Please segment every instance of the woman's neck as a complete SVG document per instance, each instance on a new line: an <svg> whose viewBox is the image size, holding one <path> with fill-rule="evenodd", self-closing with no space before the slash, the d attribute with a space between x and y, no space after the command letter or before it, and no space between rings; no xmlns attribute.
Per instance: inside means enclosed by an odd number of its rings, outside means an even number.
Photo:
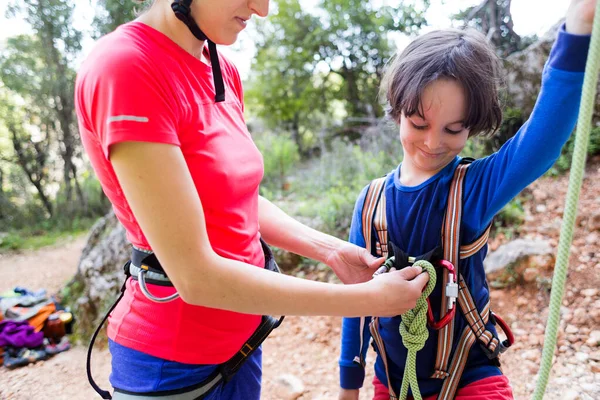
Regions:
<svg viewBox="0 0 600 400"><path fill-rule="evenodd" d="M153 28L162 33L194 57L204 62L207 62L206 57L203 57L204 41L198 40L190 31L188 27L177 18L171 9L169 1L156 1L151 8L138 17L136 21L143 23Z"/></svg>

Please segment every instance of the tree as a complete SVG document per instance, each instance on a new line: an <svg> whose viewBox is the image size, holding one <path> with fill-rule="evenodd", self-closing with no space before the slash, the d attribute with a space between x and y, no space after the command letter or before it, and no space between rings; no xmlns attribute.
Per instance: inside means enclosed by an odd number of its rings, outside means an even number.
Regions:
<svg viewBox="0 0 600 400"><path fill-rule="evenodd" d="M301 154L305 151L302 137L310 121L320 112L327 112L329 105L326 88L330 87L330 82L315 76L315 63L314 55L319 53L319 44L316 31L320 23L317 18L304 12L297 0L283 0L278 3L279 9L269 17L269 20L262 23L260 29L263 33L257 35L258 52L252 64L253 68L252 79L246 94L247 103L257 116L262 118L272 127L277 126L289 131Z"/></svg>
<svg viewBox="0 0 600 400"><path fill-rule="evenodd" d="M53 206L46 192L49 178L48 163L50 142L48 133L38 132L35 139L32 130L32 124L28 130L24 123L29 117L22 108L15 105L8 97L7 93L3 91L0 96L2 106L0 109L0 119L8 131L15 156L14 160L8 158L2 160L11 162L19 165L31 183L36 189L39 197L47 213L51 216L53 215ZM0 178L3 172L0 169ZM5 200L3 195L0 200ZM0 184L2 184L2 179L0 179ZM3 194L1 189L0 194Z"/></svg>
<svg viewBox="0 0 600 400"><path fill-rule="evenodd" d="M471 7L464 11L454 16L454 19L462 20L466 26L470 26L482 31L496 48L500 56L504 58L513 53L522 50L534 41L534 38L522 38L514 31L512 15L510 10L511 0L483 0L479 5Z"/></svg>
<svg viewBox="0 0 600 400"><path fill-rule="evenodd" d="M399 6L373 6L372 2L361 0L322 0L316 9L310 12L306 11L297 0L280 0L271 16L261 24L260 31L257 35L257 55L252 65L253 73L247 94L249 109L272 126L278 126L290 131L300 150L304 153L303 136L314 128L316 120L336 114L358 120L380 117L383 113L378 101L378 87L385 63L393 52L389 32L410 33L415 31L425 23L423 13L428 5L428 1L421 2L421 9L407 1ZM357 129L350 128L348 134L357 134Z"/></svg>
<svg viewBox="0 0 600 400"><path fill-rule="evenodd" d="M29 105L31 110L38 113L39 121L45 128L58 133L59 149L63 162L63 177L66 201L71 207L74 187L82 209L86 209L86 199L77 180L78 171L74 160L80 151L76 137L76 123L73 100L75 73L71 66L81 50L81 33L72 27L73 3L66 0L21 0L10 5L7 12L9 16L22 15L35 33L31 36L22 35L8 39L0 64L0 76L6 87L20 95Z"/></svg>
<svg viewBox="0 0 600 400"><path fill-rule="evenodd" d="M96 9L96 14L92 24L94 28L94 36L97 38L115 30L119 26L134 19L138 11L144 7L144 5L137 4L132 0L99 0Z"/></svg>
<svg viewBox="0 0 600 400"><path fill-rule="evenodd" d="M379 83L386 62L393 53L393 46L388 36L390 32L405 33L414 33L426 22L422 14L429 2L424 2L424 8L420 12L414 4L407 2L399 6L383 6L376 9L370 1L358 0L322 0L320 5L325 14L321 21L324 25L321 37L319 57L327 66L329 71L340 76L344 83L340 88L340 98L346 99L348 114L355 117L378 117L383 114L377 98Z"/></svg>

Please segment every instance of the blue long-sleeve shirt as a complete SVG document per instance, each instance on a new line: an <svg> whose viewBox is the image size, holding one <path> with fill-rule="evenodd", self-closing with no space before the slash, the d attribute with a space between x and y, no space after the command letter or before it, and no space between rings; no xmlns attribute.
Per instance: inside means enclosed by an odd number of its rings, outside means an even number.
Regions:
<svg viewBox="0 0 600 400"><path fill-rule="evenodd" d="M590 37L568 34L562 27L543 71L541 90L535 106L529 119L512 139L506 142L499 151L471 164L466 175L461 235L461 244L471 243L482 234L498 212L523 189L547 171L557 159L576 122ZM400 166L387 176L385 186L388 239L411 256L423 254L441 245L442 223L453 173L461 158L457 158L424 183L414 187L403 186L399 180ZM370 317L363 328L362 349L360 318L344 318L342 329L342 347L340 361L340 385L347 390L361 388L364 378L364 368L354 361L359 354L365 357L370 337L368 325ZM407 353L399 333L400 316L380 319L380 332L385 345L392 385L397 393L401 385ZM476 254L460 262L460 270L479 310L489 301L489 291L483 265L487 250L487 245ZM421 395L426 396L439 393L443 380L429 378L434 370L439 332L429 329L429 337L423 349L418 353L417 374ZM486 377L501 374L476 343L471 349L459 388ZM358 196L351 226L349 241L365 248L361 215L367 188ZM456 348L460 334L468 324L457 306L452 356ZM434 314L438 318L441 299L441 284L430 296ZM387 385L387 378L382 360L378 354L375 366L375 372L380 381ZM495 333L494 325L490 321L485 328Z"/></svg>

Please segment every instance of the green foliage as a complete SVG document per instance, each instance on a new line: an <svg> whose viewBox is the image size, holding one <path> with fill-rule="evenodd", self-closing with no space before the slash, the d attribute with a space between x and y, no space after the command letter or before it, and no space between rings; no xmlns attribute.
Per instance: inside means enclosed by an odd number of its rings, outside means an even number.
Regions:
<svg viewBox="0 0 600 400"><path fill-rule="evenodd" d="M525 122L527 117L523 113L522 109L507 107L503 113L503 119L500 127L496 133L492 137L485 139L486 147L486 151L490 154L499 150L501 146L518 132Z"/></svg>
<svg viewBox="0 0 600 400"><path fill-rule="evenodd" d="M489 146L487 142L490 139L482 137L469 138L461 154L462 157L470 157L476 159L484 157L490 154L490 152L488 148Z"/></svg>
<svg viewBox="0 0 600 400"><path fill-rule="evenodd" d="M24 245L25 241L23 237L17 234L13 233L0 233L0 250L16 250L22 248Z"/></svg>
<svg viewBox="0 0 600 400"><path fill-rule="evenodd" d="M375 7L371 1L355 0L333 0L321 1L312 13L305 11L298 0L281 0L276 3L277 7L261 25L257 34L257 55L253 62L253 74L249 83L246 96L249 112L265 120L270 127L278 127L290 132L301 153L305 155L304 137L314 133L315 126L331 125L333 115L350 119L367 117L372 118L382 116L382 110L378 102L378 86L386 61L392 54L393 47L389 38L389 33L412 33L425 23L423 12L428 5L428 1L418 3L424 5L422 11L410 2L405 2L400 6L385 6ZM349 125L341 134L352 136L356 129Z"/></svg>
<svg viewBox="0 0 600 400"><path fill-rule="evenodd" d="M562 150L559 158L548 174L556 176L569 170L574 150L575 140L575 135L573 134L568 140ZM593 155L600 154L600 126L595 126L590 133L590 140L588 150L588 157Z"/></svg>
<svg viewBox="0 0 600 400"><path fill-rule="evenodd" d="M32 250L70 240L74 237L86 234L92 223L89 221L84 224L79 223L79 228L75 230L63 231L59 230L47 231L35 227L22 231L6 232L0 234L0 253L7 251L22 250Z"/></svg>
<svg viewBox="0 0 600 400"><path fill-rule="evenodd" d="M94 29L94 36L97 38L115 30L120 25L133 20L139 12L153 2L151 1L145 1L144 4L139 4L131 0L100 0L97 4L96 9L96 13L92 24Z"/></svg>
<svg viewBox="0 0 600 400"><path fill-rule="evenodd" d="M331 149L324 151L320 158L306 163L302 169L297 171L293 186L295 198L302 204L298 210L298 215L309 218L318 218L321 224L318 228L337 237L347 237L353 213L355 203L361 190L372 180L388 173L399 160L392 161L383 150L366 151L358 145L353 145L342 139L333 141Z"/></svg>
<svg viewBox="0 0 600 400"><path fill-rule="evenodd" d="M82 282L74 279L62 288L60 296L61 303L65 305L75 305L76 301L80 299L84 292L84 286Z"/></svg>
<svg viewBox="0 0 600 400"><path fill-rule="evenodd" d="M471 157L477 159L487 156L499 150L503 144L517 133L525 121L526 117L521 109L509 107L504 110L502 123L497 132L490 136L479 136L469 139L462 153L463 156Z"/></svg>
<svg viewBox="0 0 600 400"><path fill-rule="evenodd" d="M33 34L10 37L0 52L0 202L2 206L0 213L0 223L3 231L15 231L26 236L40 236L34 232L30 234L22 230L45 232L77 230L81 222L92 218L107 209L107 203L100 191L97 183L90 184L89 174L81 164L80 142L76 135L77 128L74 103L75 61L80 56L82 33L73 27L72 19L75 3L69 0L12 0L8 8L7 17L21 16L30 27Z"/></svg>
<svg viewBox="0 0 600 400"><path fill-rule="evenodd" d="M256 144L263 156L265 172L262 183L262 186L271 193L278 190L285 191L289 183L287 179L290 172L300 158L297 145L292 141L288 135L268 132L262 135L256 140Z"/></svg>
<svg viewBox="0 0 600 400"><path fill-rule="evenodd" d="M13 97L20 101L19 107L11 107L24 117L15 119L10 110L4 113L3 121L10 133L16 157L16 161L35 189L49 216L53 214L52 200L48 194L50 185L61 175L71 200L72 187L76 185L77 169L74 160L78 152L78 142L75 138L76 124L74 105L74 91L75 71L71 66L81 50L81 33L72 26L74 3L67 0L23 0L10 2L8 16L21 15L32 29L33 34L10 37L0 56L0 80ZM51 168L50 161L55 154L63 163L55 163ZM86 200L79 198L81 205ZM62 174L57 173L62 166Z"/></svg>
<svg viewBox="0 0 600 400"><path fill-rule="evenodd" d="M496 216L493 223L493 230L492 235L503 233L509 240L514 238L519 230L520 226L524 223L525 215L522 202L524 200L519 196L509 202Z"/></svg>

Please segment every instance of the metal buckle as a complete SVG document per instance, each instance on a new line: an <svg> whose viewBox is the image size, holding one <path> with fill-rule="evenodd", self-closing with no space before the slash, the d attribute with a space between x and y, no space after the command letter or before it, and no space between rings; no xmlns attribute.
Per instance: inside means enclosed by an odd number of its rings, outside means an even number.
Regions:
<svg viewBox="0 0 600 400"><path fill-rule="evenodd" d="M446 260L440 260L437 265L448 271L448 281L444 289L444 293L447 298L448 310L446 314L438 321L435 320L429 298L427 299L428 305L428 324L432 329L437 330L441 329L447 325L454 318L456 311L456 302L458 295L458 286L456 276L455 268L453 264Z"/></svg>

